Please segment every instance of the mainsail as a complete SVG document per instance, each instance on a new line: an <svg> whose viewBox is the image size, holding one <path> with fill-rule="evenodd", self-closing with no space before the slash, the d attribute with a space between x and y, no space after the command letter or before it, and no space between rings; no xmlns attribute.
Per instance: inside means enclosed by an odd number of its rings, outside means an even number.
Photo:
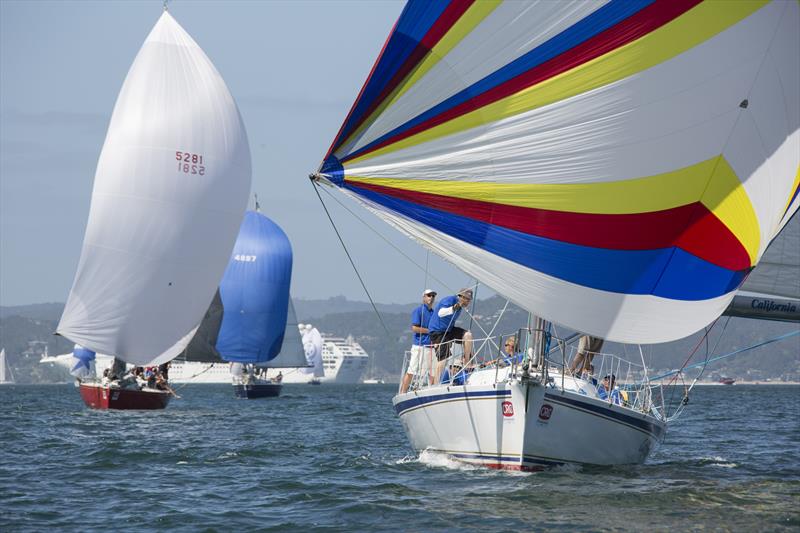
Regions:
<svg viewBox="0 0 800 533"><path fill-rule="evenodd" d="M726 311L725 315L781 321L800 321L800 215L795 214L769 246L758 265L748 277Z"/></svg>
<svg viewBox="0 0 800 533"><path fill-rule="evenodd" d="M220 294L218 289L208 309L195 334L189 343L184 349L175 359L185 361L211 363L215 363L223 361L216 347L218 337L224 311Z"/></svg>
<svg viewBox="0 0 800 533"><path fill-rule="evenodd" d="M13 384L14 382L13 374L10 368L7 363L7 358L6 353L4 348L0 350L0 384Z"/></svg>
<svg viewBox="0 0 800 533"><path fill-rule="evenodd" d="M702 2L697 0L520 2L412 0L407 4L317 173L317 179L340 187L392 225L532 313L584 332L619 342L654 343L682 338L705 326L722 313L769 244L800 206L800 7L797 2L770 1Z"/></svg>
<svg viewBox="0 0 800 533"><path fill-rule="evenodd" d="M223 80L207 56L166 10L150 33L129 70L115 106L96 171L90 213L78 269L57 332L93 351L111 354L133 364L157 363L172 358L188 343L206 311L224 271L246 206L251 180L251 164L247 137L237 107Z"/></svg>

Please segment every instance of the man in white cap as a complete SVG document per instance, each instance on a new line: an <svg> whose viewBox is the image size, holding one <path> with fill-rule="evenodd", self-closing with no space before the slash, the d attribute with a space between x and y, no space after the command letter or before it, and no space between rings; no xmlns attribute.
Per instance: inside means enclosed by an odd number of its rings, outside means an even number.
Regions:
<svg viewBox="0 0 800 533"><path fill-rule="evenodd" d="M423 292L421 305L414 309L411 314L411 327L413 334L413 340L409 365L403 378L400 392L405 393L408 389L414 375L425 376L424 380L432 385L433 379L431 371L433 353L430 344L428 324L433 313L433 304L437 293L429 288Z"/></svg>

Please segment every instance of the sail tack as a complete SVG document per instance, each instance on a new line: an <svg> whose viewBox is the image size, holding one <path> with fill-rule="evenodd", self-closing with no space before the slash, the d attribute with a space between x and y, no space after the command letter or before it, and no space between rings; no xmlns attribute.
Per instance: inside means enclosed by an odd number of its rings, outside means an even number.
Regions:
<svg viewBox="0 0 800 533"><path fill-rule="evenodd" d="M321 166L319 174L359 200L386 221L528 310L575 329L620 342L663 342L687 336L719 316L779 230L800 205L800 6L795 2L620 1L601 2L409 1Z"/></svg>
<svg viewBox="0 0 800 533"><path fill-rule="evenodd" d="M183 349L206 312L230 256L250 189L251 165L247 136L234 101L223 80L207 56L166 10L149 34L128 73L115 106L97 168L88 223L76 276L57 332L94 351L112 354L132 364L146 364L165 353L173 354Z"/></svg>

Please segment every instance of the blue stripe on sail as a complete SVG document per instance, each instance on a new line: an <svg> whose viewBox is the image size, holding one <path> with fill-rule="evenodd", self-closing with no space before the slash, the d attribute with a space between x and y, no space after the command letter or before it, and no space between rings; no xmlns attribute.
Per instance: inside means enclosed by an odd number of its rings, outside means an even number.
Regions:
<svg viewBox="0 0 800 533"><path fill-rule="evenodd" d="M714 265L675 247L650 250L612 250L572 244L527 234L426 207L354 186L345 182L344 187L389 209L467 243L531 269L566 281L595 289L625 294L648 294L676 300L695 301L718 297L733 290L741 284L748 271L733 271Z"/></svg>
<svg viewBox="0 0 800 533"><path fill-rule="evenodd" d="M654 2L654 0L612 0L612 1L527 53L470 86L466 88L351 154L341 154L342 159L351 159L369 150L374 146L454 107L461 104L534 68L559 55L615 25L638 12Z"/></svg>
<svg viewBox="0 0 800 533"><path fill-rule="evenodd" d="M450 0L411 0L405 7L389 40L377 66L368 81L363 93L343 128L341 133L334 144L334 152L343 140L348 138L374 100L379 96L386 85L415 49L419 43L450 3Z"/></svg>

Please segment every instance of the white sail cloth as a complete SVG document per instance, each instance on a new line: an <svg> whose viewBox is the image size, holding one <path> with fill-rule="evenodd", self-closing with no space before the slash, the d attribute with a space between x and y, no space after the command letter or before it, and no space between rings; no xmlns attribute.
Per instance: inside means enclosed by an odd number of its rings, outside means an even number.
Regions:
<svg viewBox="0 0 800 533"><path fill-rule="evenodd" d="M140 365L166 360L183 348L208 307L227 264L246 205L251 179L251 164L247 136L234 101L223 80L207 56L166 10L147 38L130 69L117 100L96 171L91 207L79 266L57 333L97 352L113 354L127 362Z"/></svg>
<svg viewBox="0 0 800 533"><path fill-rule="evenodd" d="M323 340L319 331L310 325L305 325L299 324L298 327L302 336L302 340L305 352L305 357L308 363L309 367L301 370L307 374L313 374L314 377L325 377L322 355Z"/></svg>

